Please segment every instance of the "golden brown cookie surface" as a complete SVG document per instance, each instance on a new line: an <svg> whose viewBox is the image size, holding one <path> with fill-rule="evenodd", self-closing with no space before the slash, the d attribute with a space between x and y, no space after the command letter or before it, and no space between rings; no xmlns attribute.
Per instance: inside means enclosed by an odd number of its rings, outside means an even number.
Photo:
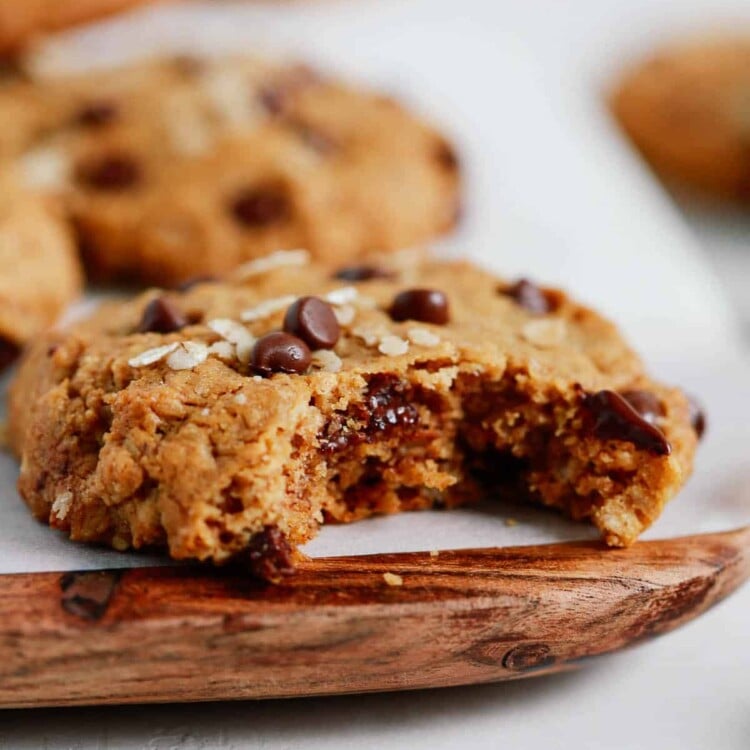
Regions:
<svg viewBox="0 0 750 750"><path fill-rule="evenodd" d="M0 185L0 322L0 365L6 364L21 347L54 322L67 305L81 293L82 274L72 234L58 207L49 199L22 189L8 172L8 166L4 165Z"/></svg>
<svg viewBox="0 0 750 750"><path fill-rule="evenodd" d="M0 0L0 54L18 50L23 47L40 34L58 31L67 27L86 22L156 0Z"/></svg>
<svg viewBox="0 0 750 750"><path fill-rule="evenodd" d="M218 561L247 555L255 571L272 578L289 563L291 546L306 542L323 522L348 522L374 514L476 501L485 493L523 495L596 524L609 544L627 545L650 525L690 473L696 440L686 399L680 391L654 382L611 324L557 292L525 282L509 284L463 262L392 266L393 260L336 273L329 267L308 264L300 253L276 255L248 265L234 281L200 283L181 293L151 290L129 302L110 305L86 322L40 341L23 363L11 394L11 440L22 461L19 489L36 516L82 541L103 541L120 549L166 544L174 557Z"/></svg>
<svg viewBox="0 0 750 750"><path fill-rule="evenodd" d="M655 169L666 178L720 197L746 201L750 196L750 39L717 39L681 44L666 48L625 75L619 84L611 100L613 112L626 132Z"/></svg>
<svg viewBox="0 0 750 750"><path fill-rule="evenodd" d="M451 228L457 214L458 164L452 149L440 135L391 100L322 78L306 68L236 58L210 61L183 59L149 63L126 69L7 86L0 90L0 118L11 125L0 132L0 153L19 161L32 185L60 193L70 209L90 273L98 277L130 277L168 285L199 275L224 273L240 263L278 249L304 247L321 259L342 262L366 252L385 252L422 243Z"/></svg>

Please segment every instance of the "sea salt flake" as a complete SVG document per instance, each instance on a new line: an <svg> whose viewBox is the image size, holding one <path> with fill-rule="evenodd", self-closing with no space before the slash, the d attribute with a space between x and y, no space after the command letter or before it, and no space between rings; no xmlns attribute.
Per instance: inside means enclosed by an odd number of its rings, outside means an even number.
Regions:
<svg viewBox="0 0 750 750"><path fill-rule="evenodd" d="M333 351L325 349L322 349L312 352L312 364L321 370L327 372L335 373L340 371L343 363L340 357Z"/></svg>
<svg viewBox="0 0 750 750"><path fill-rule="evenodd" d="M235 403L242 405L246 404L247 402L247 398L246 394L240 392L240 393L235 394L234 399Z"/></svg>
<svg viewBox="0 0 750 750"><path fill-rule="evenodd" d="M254 307L241 312L240 317L243 322L251 322L264 319L281 310L286 308L296 301L297 297L293 295L284 295L284 296L263 301Z"/></svg>
<svg viewBox="0 0 750 750"><path fill-rule="evenodd" d="M207 326L216 333L221 336L236 347L236 356L240 361L245 362L249 360L256 339L252 334L245 326L238 322L227 318L219 318L208 321Z"/></svg>
<svg viewBox="0 0 750 750"><path fill-rule="evenodd" d="M309 262L310 256L307 250L301 249L294 249L290 250L280 250L263 257L248 262L238 267L235 274L238 279L244 279L283 267L303 266Z"/></svg>
<svg viewBox="0 0 750 750"><path fill-rule="evenodd" d="M356 309L351 305L346 304L339 306L333 308L334 314L338 322L342 326L347 326L352 323L356 315Z"/></svg>
<svg viewBox="0 0 750 750"><path fill-rule="evenodd" d="M383 335L382 330L372 326L363 326L354 327L351 332L355 337L362 339L366 346L371 347L375 346L380 340Z"/></svg>
<svg viewBox="0 0 750 750"><path fill-rule="evenodd" d="M412 343L420 346L429 347L437 346L441 341L440 337L428 329L422 328L412 328L407 331L407 337Z"/></svg>
<svg viewBox="0 0 750 750"><path fill-rule="evenodd" d="M359 292L357 288L352 286L346 286L328 292L323 298L332 305L342 305L350 303L357 299Z"/></svg>
<svg viewBox="0 0 750 750"><path fill-rule="evenodd" d="M393 356L399 356L407 353L409 349L409 344L406 340L394 335L386 335L381 338L378 347L378 351L384 355Z"/></svg>
<svg viewBox="0 0 750 750"><path fill-rule="evenodd" d="M182 370L191 369L205 361L209 353L207 345L200 342L186 341L179 344L177 348L167 357L167 365L173 370Z"/></svg>
<svg viewBox="0 0 750 750"><path fill-rule="evenodd" d="M224 360L234 360L236 357L235 345L228 341L224 340L215 342L208 347L209 354L214 355Z"/></svg>
<svg viewBox="0 0 750 750"><path fill-rule="evenodd" d="M129 367L141 367L150 365L159 361L176 350L179 345L176 341L172 343L149 349L144 351L140 354L128 360Z"/></svg>

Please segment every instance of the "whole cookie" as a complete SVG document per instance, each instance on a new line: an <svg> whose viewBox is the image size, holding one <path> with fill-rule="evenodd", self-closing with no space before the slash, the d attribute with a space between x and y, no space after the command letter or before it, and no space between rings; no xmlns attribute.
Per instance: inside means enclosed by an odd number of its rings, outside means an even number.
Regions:
<svg viewBox="0 0 750 750"><path fill-rule="evenodd" d="M699 41L675 45L660 51L650 59L631 70L622 78L611 99L612 110L623 128L653 167L666 178L720 197L746 201L750 198L750 38Z"/></svg>
<svg viewBox="0 0 750 750"><path fill-rule="evenodd" d="M38 35L59 30L68 27L156 0L0 0L0 54L18 50L26 45Z"/></svg>
<svg viewBox="0 0 750 750"><path fill-rule="evenodd" d="M465 263L333 268L306 264L304 254L274 255L248 265L234 281L198 284L183 292L150 291L126 303L114 303L66 332L50 333L30 351L13 386L10 400L12 445L21 458L20 492L36 516L78 540L105 542L119 549L167 544L172 557L219 561L241 560L262 577L274 579L293 568L295 546L310 539L322 523L351 521L375 514L477 501L488 494L528 498L593 522L610 545L628 545L649 525L690 474L697 437L687 400L680 391L654 382L611 324L557 292L527 282L507 283Z"/></svg>
<svg viewBox="0 0 750 750"><path fill-rule="evenodd" d="M72 234L58 207L50 199L22 189L14 182L6 165L0 168L0 262L0 367L7 365L25 344L54 322L67 305L80 294L82 275Z"/></svg>
<svg viewBox="0 0 750 750"><path fill-rule="evenodd" d="M207 60L177 59L106 72L7 86L0 91L0 117L7 125L0 134L0 153L20 161L31 184L61 194L71 213L89 271L98 278L129 277L170 286L195 276L222 274L241 263L277 249L308 248L315 257L341 263L367 252L385 252L422 243L451 228L457 216L458 168L456 156L444 138L390 99L329 80L301 66L276 66L249 59Z"/></svg>

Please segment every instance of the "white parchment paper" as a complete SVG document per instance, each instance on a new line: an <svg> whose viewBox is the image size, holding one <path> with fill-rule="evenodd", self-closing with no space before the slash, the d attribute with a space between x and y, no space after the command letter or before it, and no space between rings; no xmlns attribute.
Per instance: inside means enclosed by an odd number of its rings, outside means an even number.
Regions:
<svg viewBox="0 0 750 750"><path fill-rule="evenodd" d="M617 319L660 376L685 385L706 402L711 427L699 455L695 477L648 535L657 537L728 528L750 522L750 472L744 448L750 439L750 407L746 397L749 368L738 354L734 325L716 283L692 239L665 197L622 142L598 103L595 77L583 76L580 55L573 55L567 68L545 57L552 44L528 44L518 29L488 27L483 13L460 15L446 13L443 2L359 2L273 8L211 3L148 12L108 24L95 32L77 33L50 48L41 62L49 69L79 68L168 49L258 49L310 59L343 74L397 93L440 122L460 145L467 176L467 219L461 231L438 250L468 256L509 276L521 274L564 286ZM305 549L312 556L537 543L593 536L591 530L543 510L489 504L482 509L408 514L326 529ZM0 455L0 573L130 566L167 562L164 557L121 553L75 544L32 520L15 491L16 463Z"/></svg>

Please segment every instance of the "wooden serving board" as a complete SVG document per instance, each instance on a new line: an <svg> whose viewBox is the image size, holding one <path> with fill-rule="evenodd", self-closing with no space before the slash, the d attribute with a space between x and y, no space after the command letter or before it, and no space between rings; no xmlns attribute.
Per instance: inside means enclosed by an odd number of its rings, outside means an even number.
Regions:
<svg viewBox="0 0 750 750"><path fill-rule="evenodd" d="M735 531L638 544L627 550L608 550L593 542L509 548L328 558L307 562L283 585L263 585L204 568L175 567L74 573L0 575L0 707L17 707L263 698L391 690L478 683L547 674L576 667L587 659L671 630L723 599L750 576L750 527ZM401 575L403 585L387 585L384 573Z"/></svg>

